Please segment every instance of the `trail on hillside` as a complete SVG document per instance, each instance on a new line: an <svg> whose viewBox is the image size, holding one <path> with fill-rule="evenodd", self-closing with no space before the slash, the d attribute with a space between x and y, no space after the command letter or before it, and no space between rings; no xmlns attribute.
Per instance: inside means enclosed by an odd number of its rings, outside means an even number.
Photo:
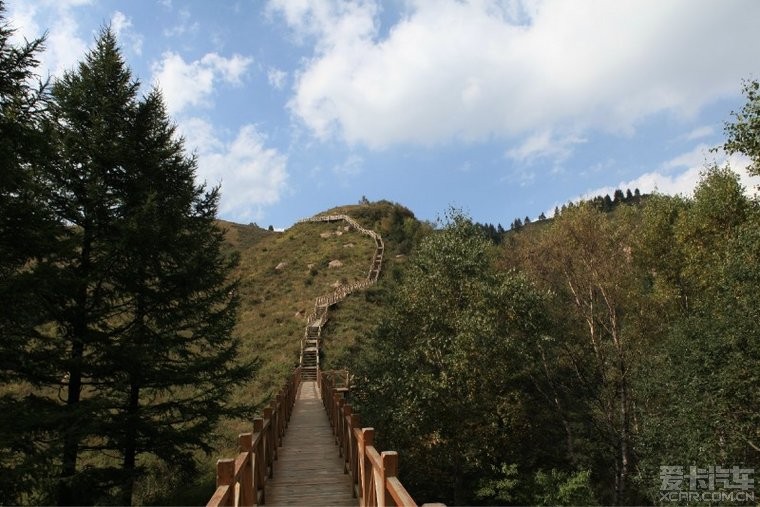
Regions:
<svg viewBox="0 0 760 507"><path fill-rule="evenodd" d="M384 243L381 236L374 231L362 227L356 220L345 214L319 215L301 220L297 223L316 222L329 222L344 221L357 231L374 239L376 246L375 253L366 279L348 284L341 285L330 293L316 298L313 312L308 316L304 335L301 341L301 350L299 362L302 370L302 379L307 380L316 380L319 368L319 355L322 329L327 321L329 307L341 301L355 291L367 288L377 282L381 269L384 252Z"/></svg>

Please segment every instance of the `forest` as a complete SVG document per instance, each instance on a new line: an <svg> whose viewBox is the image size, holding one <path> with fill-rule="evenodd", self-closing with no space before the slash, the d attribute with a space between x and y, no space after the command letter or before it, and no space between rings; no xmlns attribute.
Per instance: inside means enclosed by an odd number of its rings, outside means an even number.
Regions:
<svg viewBox="0 0 760 507"><path fill-rule="evenodd" d="M36 82L34 71L43 40L12 45L10 28L3 22L0 29L0 366L0 504L132 504L136 480L152 468L177 477L192 477L197 469L196 451L210 451L209 437L221 416L242 411L228 400L231 388L253 375L256 364L236 361L239 341L232 336L238 302L235 280L229 277L237 259L223 251L224 234L215 223L220 190L195 184L196 160L185 153L157 90L137 98L138 83L132 78L110 29L104 29L80 66L52 84Z"/></svg>
<svg viewBox="0 0 760 507"><path fill-rule="evenodd" d="M357 387L353 402L377 430L384 448L397 449L403 458L402 479L418 501L442 501L450 505L667 504L672 498L667 469L679 474L678 491L690 489L702 499L753 504L753 475L760 462L760 318L760 203L741 186L737 175L730 167L706 166L692 198L646 194L608 209L600 199L571 204L553 217L502 234L496 242L488 233L490 227L475 223L459 210L451 209L441 228L423 239L389 299L388 306L375 332L356 349L352 361ZM725 151L743 153L752 159L749 171L760 175L760 104L757 81L745 84L746 105L726 127ZM737 485L744 484L746 495L734 495ZM713 478L700 492L699 480Z"/></svg>
<svg viewBox="0 0 760 507"><path fill-rule="evenodd" d="M453 207L438 224L420 223L410 211L389 203L359 203L355 218L383 235L395 260L374 288L342 304L337 321L350 319L351 308L364 319L351 344L328 350L327 365L348 368L352 375L352 404L377 431L378 444L401 455L400 478L418 503L441 502L451 505L625 505L687 503L668 493L686 491L710 494L690 503L754 504L755 473L760 463L760 202L742 186L733 167L707 165L693 196L625 194L572 203L534 221L515 219L509 230L480 223ZM140 493L146 482L194 483L220 448L216 439L220 421L250 420L259 399L245 403L232 391L292 369L292 356L273 366L241 351L246 332L260 332L267 312L241 312L262 301L241 301L240 293L258 289L216 220L221 189L196 183L197 159L187 153L157 89L142 97L110 29L104 29L78 67L51 83L39 82L35 73L44 40L14 44L0 4L0 504L119 505L172 502L171 498ZM760 83L744 82L745 105L727 119L723 151L747 156L750 174L760 176ZM286 275L270 272L272 293ZM300 291L316 280L317 268L310 269ZM197 496L200 503L212 493L207 487ZM334 335L343 331L343 322L327 330Z"/></svg>

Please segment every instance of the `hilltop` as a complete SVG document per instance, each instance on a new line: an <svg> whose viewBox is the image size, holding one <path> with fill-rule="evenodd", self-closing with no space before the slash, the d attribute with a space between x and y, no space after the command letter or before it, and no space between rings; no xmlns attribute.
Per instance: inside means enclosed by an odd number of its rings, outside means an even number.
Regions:
<svg viewBox="0 0 760 507"><path fill-rule="evenodd" d="M348 228L342 223L297 223L282 232L266 230L254 224L245 225L222 221L218 224L224 229L228 248L241 256L235 275L240 279L239 292L241 302L235 332L242 342L241 360L259 358L261 364L259 372L252 383L238 390L238 397L259 404L267 399L298 360L298 352L307 314L313 309L315 297L331 292L338 284L361 280L366 277L374 252L374 242L369 238ZM379 285L367 291L353 295L332 309L325 335L324 367L340 367L343 355L355 342L357 338L370 332L376 324L386 279L402 265L414 242L426 227L407 208L385 201L331 208L314 214L347 214L364 226L381 234L388 246Z"/></svg>

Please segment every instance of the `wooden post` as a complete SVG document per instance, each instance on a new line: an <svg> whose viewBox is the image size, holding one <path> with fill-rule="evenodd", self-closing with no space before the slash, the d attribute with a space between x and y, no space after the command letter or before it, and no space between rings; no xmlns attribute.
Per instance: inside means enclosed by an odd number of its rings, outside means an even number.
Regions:
<svg viewBox="0 0 760 507"><path fill-rule="evenodd" d="M272 456L273 460L278 460L279 434L279 415L278 410L277 403L276 399L270 402L271 417L272 419L270 422L271 426L272 444Z"/></svg>
<svg viewBox="0 0 760 507"><path fill-rule="evenodd" d="M254 483L254 479L253 462L254 458L252 445L253 443L253 435L250 433L244 433L239 435L239 441L240 451L246 454L246 460L242 472L242 480L240 496L240 504L246 506L251 506L255 504L254 491L253 487Z"/></svg>
<svg viewBox="0 0 760 507"><path fill-rule="evenodd" d="M234 494L233 486L235 459L221 459L217 461L217 470L216 485L218 489L221 486L228 486L228 489L226 497L229 504L230 500L230 495Z"/></svg>
<svg viewBox="0 0 760 507"><path fill-rule="evenodd" d="M339 448L339 456L343 456L342 449L342 420L343 408L345 401L340 395L336 393L336 411L334 425L334 431L336 439L336 442Z"/></svg>
<svg viewBox="0 0 760 507"><path fill-rule="evenodd" d="M394 501L386 486L387 478L392 477L396 477L398 472L398 455L396 451L385 451L381 453L382 463L382 483L380 486L381 497L384 497L384 505L394 505Z"/></svg>
<svg viewBox="0 0 760 507"><path fill-rule="evenodd" d="M358 453L360 472L359 476L360 484L360 506L364 506L368 505L368 495L373 494L370 490L371 480L372 482L373 467L367 455L366 448L374 444L374 428L363 428L361 431L361 439L359 443L359 455Z"/></svg>
<svg viewBox="0 0 760 507"><path fill-rule="evenodd" d="M261 491L262 499L265 491L266 475L266 467L265 436L263 432L264 419L260 418L255 418L253 422L254 430L254 440L256 444L254 451L255 455L254 460L254 493L256 496L255 500L257 504L259 500L259 491Z"/></svg>
<svg viewBox="0 0 760 507"><path fill-rule="evenodd" d="M350 456L350 434L349 436L350 428L349 420L352 412L351 404L345 403L342 408L342 412L340 424L341 438L341 447L342 455L344 458L344 473L347 473Z"/></svg>
<svg viewBox="0 0 760 507"><path fill-rule="evenodd" d="M277 394L276 398L277 416L278 427L277 428L277 447L282 446L282 438L284 435L284 423L283 404L282 402L283 398L283 394Z"/></svg>
<svg viewBox="0 0 760 507"><path fill-rule="evenodd" d="M355 437L354 429L360 427L360 414L352 413L350 417L349 439L350 451L349 467L348 471L352 479L352 492L353 497L357 497L356 488L353 487L354 486L359 484L358 471L358 442Z"/></svg>
<svg viewBox="0 0 760 507"><path fill-rule="evenodd" d="M273 450L272 411L271 406L263 409L263 412L266 428L264 432L264 438L265 466L267 469L267 474L269 478L273 478Z"/></svg>

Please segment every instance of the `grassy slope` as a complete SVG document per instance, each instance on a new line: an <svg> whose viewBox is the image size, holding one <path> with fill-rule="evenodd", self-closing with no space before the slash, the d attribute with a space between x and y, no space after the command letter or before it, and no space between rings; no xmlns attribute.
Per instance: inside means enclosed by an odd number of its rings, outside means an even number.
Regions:
<svg viewBox="0 0 760 507"><path fill-rule="evenodd" d="M297 224L283 232L269 232L254 226L223 223L230 246L240 253L240 263L236 274L240 280L241 303L235 332L242 342L241 357L247 359L258 357L262 363L255 380L237 390L236 400L258 406L276 391L297 362L306 316L313 310L315 297L331 292L337 282L346 283L366 277L374 252L374 240L353 231L345 231L345 222ZM231 435L248 429L247 423L232 423L226 430ZM330 314L332 320L340 319L342 304L333 308ZM332 339L329 329L325 334L328 357ZM337 268L327 267L331 260L340 260L344 266ZM358 293L348 299L364 299ZM282 262L283 268L276 269Z"/></svg>
<svg viewBox="0 0 760 507"><path fill-rule="evenodd" d="M345 231L345 222L297 224L283 232L271 232L253 225L244 225L221 221L219 225L224 229L228 248L239 253L240 262L235 274L240 280L239 290L241 301L235 333L241 340L240 359L260 358L261 366L253 381L237 389L233 401L245 404L258 414L273 393L277 392L297 361L307 315L313 310L315 297L331 292L338 281L345 283L366 278L375 250L374 240L354 231ZM325 214L346 213L363 225L380 233L385 238L386 250L383 270L377 287L353 294L330 310L328 323L323 332L325 369L344 367L346 358L356 346L357 341L374 329L380 318L383 288L389 283L390 274L403 266L405 256L399 255L399 245L391 239L393 225L389 217L407 216L417 224L411 212L387 202L366 205L346 206L325 210ZM194 504L207 501L213 490L216 458L235 456L237 434L252 430L250 420L223 421L212 445L215 450L211 456L200 458L206 465L203 475L196 483L161 499L162 503ZM328 268L328 262L338 259L344 264L339 268ZM285 264L279 271L275 268L281 263Z"/></svg>

